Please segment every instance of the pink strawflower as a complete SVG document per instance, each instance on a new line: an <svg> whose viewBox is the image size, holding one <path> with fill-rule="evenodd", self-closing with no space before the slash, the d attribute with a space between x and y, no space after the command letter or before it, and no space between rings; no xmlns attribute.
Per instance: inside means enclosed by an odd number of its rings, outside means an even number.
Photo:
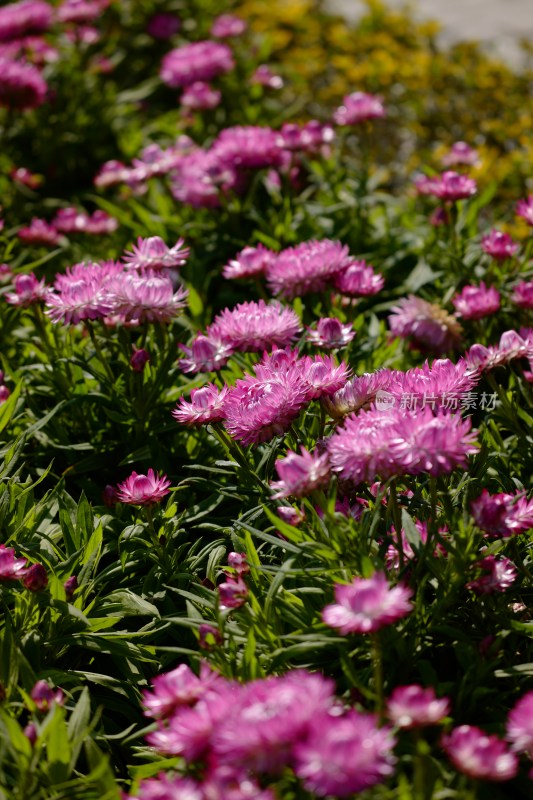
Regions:
<svg viewBox="0 0 533 800"><path fill-rule="evenodd" d="M211 154L220 164L241 170L281 166L283 161L283 150L278 141L278 137L275 131L268 127L252 126L235 126L221 130L210 150Z"/></svg>
<svg viewBox="0 0 533 800"><path fill-rule="evenodd" d="M375 716L350 710L342 715L334 714L318 716L313 722L310 734L295 746L295 773L301 779L306 790L321 797L331 796L343 798L358 793L384 780L392 774L395 761L393 750L396 741L389 727L378 728Z"/></svg>
<svg viewBox="0 0 533 800"><path fill-rule="evenodd" d="M48 576L46 570L42 564L32 564L27 570L22 580L24 587L28 590L34 592L42 591L48 584Z"/></svg>
<svg viewBox="0 0 533 800"><path fill-rule="evenodd" d="M134 794L123 795L123 800L206 800L202 787L189 778L178 775L171 776L163 772L156 777L142 780Z"/></svg>
<svg viewBox="0 0 533 800"><path fill-rule="evenodd" d="M481 247L484 252L497 260L504 260L511 257L516 254L519 249L519 245L513 241L509 234L493 229L488 234L482 237Z"/></svg>
<svg viewBox="0 0 533 800"><path fill-rule="evenodd" d="M140 373L143 372L146 365L150 360L150 356L148 352L144 348L138 349L135 348L133 353L130 359L130 365L133 371Z"/></svg>
<svg viewBox="0 0 533 800"><path fill-rule="evenodd" d="M62 690L58 688L54 689L50 686L48 682L44 680L38 680L33 687L30 693L30 696L34 702L37 708L41 712L47 712L54 704L63 705L65 697Z"/></svg>
<svg viewBox="0 0 533 800"><path fill-rule="evenodd" d="M232 569L240 576L250 573L250 567L248 563L247 557L245 553L230 552L228 555L228 566Z"/></svg>
<svg viewBox="0 0 533 800"><path fill-rule="evenodd" d="M132 251L127 251L122 259L128 268L143 270L149 269L154 270L159 270L180 267L185 264L190 252L189 248L184 246L184 240L180 238L175 245L169 248L160 237L156 236L145 239L138 237L137 244L133 246Z"/></svg>
<svg viewBox="0 0 533 800"><path fill-rule="evenodd" d="M37 190L43 181L42 176L31 172L26 167L20 167L18 168L14 168L10 174L10 177L15 181L33 190Z"/></svg>
<svg viewBox="0 0 533 800"><path fill-rule="evenodd" d="M279 506L276 510L277 515L279 516L281 520L294 527L298 527L305 520L305 513L291 506Z"/></svg>
<svg viewBox="0 0 533 800"><path fill-rule="evenodd" d="M335 124L342 126L347 126L356 125L374 119L386 117L386 112L381 98L377 96L362 92L355 92L343 98L343 104L334 112L333 117Z"/></svg>
<svg viewBox="0 0 533 800"><path fill-rule="evenodd" d="M344 269L334 276L333 284L337 290L343 294L355 297L360 297L373 295L381 291L384 285L384 278L380 275L375 273L373 267L369 265L364 261L353 261Z"/></svg>
<svg viewBox="0 0 533 800"><path fill-rule="evenodd" d="M384 479L397 475L406 474L415 475L426 472L434 476L447 473L458 467L466 468L468 455L478 452L475 443L476 431L471 431L470 419L463 420L460 416L426 408L414 415L406 415L401 409L393 408L386 413L379 410L362 411L356 416L347 417L343 428L336 432L328 441L328 448L332 470L339 473L341 478L357 484L366 481L372 482L377 477Z"/></svg>
<svg viewBox="0 0 533 800"><path fill-rule="evenodd" d="M513 750L526 753L530 759L533 759L533 691L530 691L520 698L508 714L506 730L507 732L507 739L511 742Z"/></svg>
<svg viewBox="0 0 533 800"><path fill-rule="evenodd" d="M327 625L336 629L343 635L351 633L372 633L408 615L414 609L410 600L412 593L408 587L402 585L390 586L384 573L375 573L370 579L354 578L350 585L336 584L334 588L336 603L326 606L322 612L322 619Z"/></svg>
<svg viewBox="0 0 533 800"><path fill-rule="evenodd" d="M163 41L171 38L177 33L181 26L181 20L174 14L164 12L160 12L153 15L150 19L147 26L146 31L152 37Z"/></svg>
<svg viewBox="0 0 533 800"><path fill-rule="evenodd" d="M191 391L190 403L181 398L178 405L172 412L172 415L179 423L189 425L200 425L222 420L224 417L224 404L228 391L228 386L219 391L215 384L210 383L202 387Z"/></svg>
<svg viewBox="0 0 533 800"><path fill-rule="evenodd" d="M351 323L343 325L337 318L320 318L315 329L308 328L306 337L308 342L320 347L328 349L336 349L344 347L354 339L356 334Z"/></svg>
<svg viewBox="0 0 533 800"><path fill-rule="evenodd" d="M53 322L62 322L66 324L76 324L81 321L87 319L91 320L104 318L114 310L114 302L111 293L111 288L117 276L123 272L123 266L112 261L99 264L90 262L77 264L67 269L66 274L57 274L53 291L48 292L45 300L47 308L46 313Z"/></svg>
<svg viewBox="0 0 533 800"><path fill-rule="evenodd" d="M514 777L518 770L518 761L515 755L507 750L505 742L495 736L489 735L477 727L468 725L463 725L452 730L450 734L442 737L442 746L456 769L474 779L481 779L495 781L505 781Z"/></svg>
<svg viewBox="0 0 533 800"><path fill-rule="evenodd" d="M526 200L521 200L517 203L516 207L516 211L517 215L523 218L529 225L533 225L533 195L529 195Z"/></svg>
<svg viewBox="0 0 533 800"><path fill-rule="evenodd" d="M54 246L60 243L61 239L60 235L53 225L48 224L44 219L33 218L29 226L24 227L19 230L17 235L24 243L48 246Z"/></svg>
<svg viewBox="0 0 533 800"><path fill-rule="evenodd" d="M212 742L214 756L218 763L229 766L238 771L279 774L291 761L294 746L306 736L314 719L326 712L333 705L332 682L318 674L313 674L300 670L294 670L282 676L253 681L243 687L234 706L220 725L215 730Z"/></svg>
<svg viewBox="0 0 533 800"><path fill-rule="evenodd" d="M513 584L517 577L517 570L514 564L504 556L498 557L491 555L485 557L478 562L474 566L481 570L483 574L479 577L467 583L466 588L471 590L480 595L506 591Z"/></svg>
<svg viewBox="0 0 533 800"><path fill-rule="evenodd" d="M31 65L23 62L0 57L0 106L18 110L24 110L37 108L45 102L48 86L38 69Z"/></svg>
<svg viewBox="0 0 533 800"><path fill-rule="evenodd" d="M437 724L447 716L450 710L449 698L437 698L433 687L426 688L416 685L401 686L396 688L391 695L387 703L387 717L399 728L409 729Z"/></svg>
<svg viewBox="0 0 533 800"><path fill-rule="evenodd" d="M520 307L528 310L533 309L533 280L529 281L521 281L514 287L511 299L514 303Z"/></svg>
<svg viewBox="0 0 533 800"><path fill-rule="evenodd" d="M22 307L28 307L33 304L41 302L47 295L48 291L44 279L39 281L31 271L30 273L19 274L15 276L14 285L15 291L6 293L5 298L8 303Z"/></svg>
<svg viewBox="0 0 533 800"><path fill-rule="evenodd" d="M4 544L0 544L0 582L8 580L21 580L27 572L27 560L24 558L16 558L14 548L7 548Z"/></svg>
<svg viewBox="0 0 533 800"><path fill-rule="evenodd" d="M143 703L145 710L145 715L156 719L163 719L170 718L177 709L182 706L193 706L205 692L210 684L206 679L209 673L203 672L201 678L197 677L186 664L182 664L175 669L152 679L152 692L143 692ZM211 675L213 681L218 677L214 671Z"/></svg>
<svg viewBox="0 0 533 800"><path fill-rule="evenodd" d="M218 153L197 149L183 155L173 171L171 178L171 190L174 197L181 202L188 204L196 208L215 208L220 206L220 198L230 191L237 191L239 187L237 175L234 167L230 164L221 162Z"/></svg>
<svg viewBox="0 0 533 800"><path fill-rule="evenodd" d="M275 346L284 347L292 342L301 330L301 324L295 311L291 308L283 306L280 302L276 301L267 304L262 300L241 303L232 309L225 309L216 316L212 324L207 327L207 334L209 338L218 339L230 345L233 349L245 352L267 350Z"/></svg>
<svg viewBox="0 0 533 800"><path fill-rule="evenodd" d="M458 314L465 319L474 320L481 319L494 313L500 309L500 294L495 287L487 287L482 280L478 286L465 286L460 293L456 295L452 298L452 302Z"/></svg>
<svg viewBox="0 0 533 800"><path fill-rule="evenodd" d="M186 300L188 296L188 290L181 286L174 292L172 280L165 274L148 269L142 272L132 271L126 273L113 281L109 288L113 312L121 321L130 326L136 326L147 322L170 323L186 306Z"/></svg>
<svg viewBox="0 0 533 800"><path fill-rule="evenodd" d="M95 186L101 188L106 188L113 185L126 182L130 172L126 165L119 161L115 160L111 160L104 163L95 177L94 182Z"/></svg>
<svg viewBox="0 0 533 800"><path fill-rule="evenodd" d="M533 527L533 500L527 500L524 492L517 492L513 494L499 493L492 496L485 488L481 494L471 505L471 511L476 525L488 534L505 538L515 534L524 533Z"/></svg>
<svg viewBox="0 0 533 800"><path fill-rule="evenodd" d="M260 244L255 247L246 247L235 256L223 269L222 273L224 278L229 279L253 277L263 274L265 274L270 265L275 259L277 254Z"/></svg>
<svg viewBox="0 0 533 800"><path fill-rule="evenodd" d="M311 292L320 292L324 290L329 282L340 272L347 268L352 261L347 248L339 242L326 239L325 240L304 242L294 247L288 248L280 252L277 257L267 269L267 281L272 292L281 295L290 299Z"/></svg>
<svg viewBox="0 0 533 800"><path fill-rule="evenodd" d="M93 22L98 19L103 11L109 4L111 0L63 0L57 12L57 18L60 22L69 23L76 25L83 25Z"/></svg>
<svg viewBox="0 0 533 800"><path fill-rule="evenodd" d="M318 120L311 120L301 125L294 123L284 123L279 133L280 144L283 148L292 152L299 152L311 154L326 152L330 152L326 149L335 138L335 133L332 127L319 122Z"/></svg>
<svg viewBox="0 0 533 800"><path fill-rule="evenodd" d="M350 371L348 365L344 362L337 366L333 357L318 355L312 358L304 357L297 362L296 366L300 373L309 400L331 395L338 391L346 384Z"/></svg>
<svg viewBox="0 0 533 800"><path fill-rule="evenodd" d="M399 407L414 410L425 407L449 409L454 411L459 409L461 397L470 392L478 382L478 377L472 371L465 360L461 358L455 364L447 358L433 360L431 367L427 360L422 367L411 368L405 372L397 371L391 372L389 383L384 387L388 393L394 396Z"/></svg>
<svg viewBox="0 0 533 800"><path fill-rule="evenodd" d="M226 45L211 41L198 41L172 50L164 56L161 66L160 76L162 81L171 88L178 88L187 86L197 81L207 81L234 68L234 62L232 52Z"/></svg>
<svg viewBox="0 0 533 800"><path fill-rule="evenodd" d="M53 10L50 4L41 0L21 0L21 2L9 3L0 9L0 42L18 39L30 33L41 33L47 30L52 22Z"/></svg>
<svg viewBox="0 0 533 800"><path fill-rule="evenodd" d="M477 190L477 185L474 179L473 179L450 170L443 173L439 176L429 178L424 176L415 181L415 185L419 193L423 195L432 195L446 202L455 202L462 199L466 199L476 194Z"/></svg>
<svg viewBox="0 0 533 800"><path fill-rule="evenodd" d="M220 91L212 87L207 82L197 81L185 88L180 98L180 102L183 107L193 110L203 110L216 108L220 103L222 95Z"/></svg>
<svg viewBox="0 0 533 800"><path fill-rule="evenodd" d="M171 483L165 475L160 477L155 474L154 470L150 468L147 475L142 474L138 474L134 471L126 480L117 485L116 497L117 501L131 505L146 506L158 503L168 494Z"/></svg>
<svg viewBox="0 0 533 800"><path fill-rule="evenodd" d="M251 83L254 83L274 89L279 89L283 88L284 84L283 78L279 75L274 73L268 65L262 64L257 67L250 79Z"/></svg>
<svg viewBox="0 0 533 800"><path fill-rule="evenodd" d="M305 497L316 489L327 485L330 474L329 462L327 453L319 454L312 454L302 447L300 456L292 451L288 451L286 457L276 462L276 469L280 480L271 484L271 489L275 491L272 499L280 499L291 496L296 497Z"/></svg>
<svg viewBox="0 0 533 800"><path fill-rule="evenodd" d="M187 357L178 362L179 367L185 372L207 372L219 370L225 365L232 354L234 350L230 344L219 339L211 336L198 335L193 341L190 348L180 344L179 346Z"/></svg>
<svg viewBox="0 0 533 800"><path fill-rule="evenodd" d="M458 141L453 144L451 148L441 159L443 166L448 167L452 167L458 165L476 166L479 162L478 155L478 151L474 149L465 142L463 141Z"/></svg>
<svg viewBox="0 0 533 800"><path fill-rule="evenodd" d="M445 353L459 345L462 331L460 324L442 308L410 294L408 298L403 298L392 308L392 312L388 319L390 330L394 336L410 339L413 347L421 350L439 353Z"/></svg>
<svg viewBox="0 0 533 800"><path fill-rule="evenodd" d="M386 368L373 373L368 373L354 377L332 395L323 398L322 402L329 415L336 419L341 419L351 413L364 409L368 409L375 400L379 392L387 390L394 374Z"/></svg>
<svg viewBox="0 0 533 800"><path fill-rule="evenodd" d="M246 602L248 594L248 587L240 575L234 577L227 574L226 581L218 585L218 589L220 605L221 609L235 609L240 607Z"/></svg>
<svg viewBox="0 0 533 800"><path fill-rule="evenodd" d="M245 31L247 26L245 21L235 15L227 14L223 14L215 19L211 27L210 32L211 36L218 38L227 38L240 35Z"/></svg>
<svg viewBox="0 0 533 800"><path fill-rule="evenodd" d="M533 359L533 337L527 330L522 329L523 336L513 330L507 331L503 333L497 346L486 347L478 343L474 344L465 354L465 360L470 370L478 374L508 363L513 360L526 358L530 360Z"/></svg>
<svg viewBox="0 0 533 800"><path fill-rule="evenodd" d="M57 230L63 233L83 233L96 235L100 235L114 232L118 226L118 221L102 210L97 210L90 215L73 207L59 209L52 223L53 227Z"/></svg>
<svg viewBox="0 0 533 800"><path fill-rule="evenodd" d="M252 443L256 444L270 440L275 436L284 434L308 401L306 388L298 378L281 374L277 377L273 375L263 379L249 375L237 381L235 386L230 388L224 405L225 425L231 436L247 445Z"/></svg>

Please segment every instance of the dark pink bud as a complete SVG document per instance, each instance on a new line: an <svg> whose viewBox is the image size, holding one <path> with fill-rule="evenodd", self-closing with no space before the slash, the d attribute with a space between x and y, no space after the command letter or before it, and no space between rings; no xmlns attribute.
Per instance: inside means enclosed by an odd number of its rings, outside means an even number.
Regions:
<svg viewBox="0 0 533 800"><path fill-rule="evenodd" d="M247 558L245 553L241 553L231 552L228 556L228 566L236 570L237 574L240 576L248 573L250 570L249 566L247 562Z"/></svg>
<svg viewBox="0 0 533 800"><path fill-rule="evenodd" d="M24 587L30 591L35 592L42 591L48 584L48 577L45 568L40 564L33 564L28 570L22 581Z"/></svg>
<svg viewBox="0 0 533 800"><path fill-rule="evenodd" d="M37 733L37 729L34 723L29 723L24 729L23 733L29 741L32 747L34 746L37 739L38 734Z"/></svg>
<svg viewBox="0 0 533 800"><path fill-rule="evenodd" d="M199 647L208 651L221 644L222 644L222 637L220 631L215 627L207 623L205 624L201 624L199 628Z"/></svg>
<svg viewBox="0 0 533 800"><path fill-rule="evenodd" d="M66 594L66 598L69 602L72 599L74 594L78 587L78 581L77 576L73 575L68 578L65 582L63 586Z"/></svg>
<svg viewBox="0 0 533 800"><path fill-rule="evenodd" d="M228 577L226 581L218 586L220 605L222 609L233 609L238 608L243 605L246 600L248 593L248 589L241 576L236 578Z"/></svg>
<svg viewBox="0 0 533 800"><path fill-rule="evenodd" d="M11 393L7 386L3 385L0 385L0 404L4 403L9 397Z"/></svg>
<svg viewBox="0 0 533 800"><path fill-rule="evenodd" d="M64 696L61 689L54 689L44 680L38 680L31 691L30 696L35 703L38 710L44 712L48 711L52 704L55 703L62 705L64 701Z"/></svg>
<svg viewBox="0 0 533 800"><path fill-rule="evenodd" d="M104 503L107 507L111 507L115 505L117 501L116 492L114 486L107 484L102 493L102 498Z"/></svg>
<svg viewBox="0 0 533 800"><path fill-rule="evenodd" d="M136 349L132 355L130 361L130 365L135 372L142 373L147 363L150 359L148 352L144 349Z"/></svg>

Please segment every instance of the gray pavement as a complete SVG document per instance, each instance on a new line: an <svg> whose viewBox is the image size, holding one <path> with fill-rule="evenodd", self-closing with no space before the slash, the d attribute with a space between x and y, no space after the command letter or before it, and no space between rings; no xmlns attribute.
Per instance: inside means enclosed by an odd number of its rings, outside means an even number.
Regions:
<svg viewBox="0 0 533 800"><path fill-rule="evenodd" d="M493 53L515 64L520 63L521 55L516 41L521 38L527 38L533 41L533 0L421 0L409 3L404 0L386 0L389 6L395 8L408 6L414 9L418 18L435 18L442 24L441 42L451 42L465 40L479 40ZM329 7L336 13L342 13L347 19L357 19L365 9L362 0L329 0Z"/></svg>

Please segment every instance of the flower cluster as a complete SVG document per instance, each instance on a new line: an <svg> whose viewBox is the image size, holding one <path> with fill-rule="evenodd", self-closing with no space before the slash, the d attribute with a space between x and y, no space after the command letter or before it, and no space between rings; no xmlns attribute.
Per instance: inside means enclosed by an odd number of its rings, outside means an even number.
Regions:
<svg viewBox="0 0 533 800"><path fill-rule="evenodd" d="M527 500L524 492L517 492L513 494L501 493L491 495L485 488L481 494L471 505L471 511L477 526L486 533L493 536L507 537L526 532L533 527L533 500Z"/></svg>
<svg viewBox="0 0 533 800"><path fill-rule="evenodd" d="M215 77L233 69L234 65L233 55L229 47L223 44L208 40L188 44L170 51L164 57L162 61L160 75L162 81L171 88L179 88L189 86L197 81L209 81Z"/></svg>
<svg viewBox="0 0 533 800"><path fill-rule="evenodd" d="M335 603L327 606L323 609L322 618L327 625L336 629L343 635L352 633L369 634L402 618L411 612L413 607L410 601L411 590L401 584L391 588L383 573L375 573L370 579L354 578L351 584L335 584Z"/></svg>
<svg viewBox="0 0 533 800"><path fill-rule="evenodd" d="M153 693L145 693L146 712L157 720L158 728L146 738L159 753L183 758L188 765L210 764L209 775L200 785L185 777L175 778L172 797L181 797L180 788L191 790L187 797L204 799L217 796L245 798L246 787L250 787L250 798L271 798L269 790L258 790L256 781L267 776L276 776L284 769L292 769L305 788L321 797L331 796L345 797L381 782L392 774L395 761L392 750L396 742L389 727L379 727L374 716L344 709L336 700L331 682L319 675L300 670L290 672L283 676L256 680L244 685L231 682L203 667L199 679L183 665L167 675L155 679ZM153 780L143 784L138 798L148 798L150 789L157 782ZM216 795L209 792L213 785L226 786L226 791ZM157 779L162 791L167 779Z"/></svg>

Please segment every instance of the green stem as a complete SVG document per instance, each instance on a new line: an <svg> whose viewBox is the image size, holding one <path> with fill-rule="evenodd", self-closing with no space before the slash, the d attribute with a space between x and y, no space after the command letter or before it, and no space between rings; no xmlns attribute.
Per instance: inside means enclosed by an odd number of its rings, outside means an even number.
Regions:
<svg viewBox="0 0 533 800"><path fill-rule="evenodd" d="M109 365L108 359L104 355L98 342L97 337L90 321L85 320L85 325L94 348L97 357L111 383L114 384L115 380L113 373Z"/></svg>
<svg viewBox="0 0 533 800"><path fill-rule="evenodd" d="M396 532L396 538L399 555L399 564L400 572L403 568L404 564L404 554L402 534L401 512L398 500L396 481L394 478L391 482L389 492L389 499L394 527Z"/></svg>
<svg viewBox="0 0 533 800"><path fill-rule="evenodd" d="M384 692L383 669L381 644L379 632L375 632L371 634L372 646L372 657L374 681L374 689L376 700L376 711L380 724L384 722Z"/></svg>

